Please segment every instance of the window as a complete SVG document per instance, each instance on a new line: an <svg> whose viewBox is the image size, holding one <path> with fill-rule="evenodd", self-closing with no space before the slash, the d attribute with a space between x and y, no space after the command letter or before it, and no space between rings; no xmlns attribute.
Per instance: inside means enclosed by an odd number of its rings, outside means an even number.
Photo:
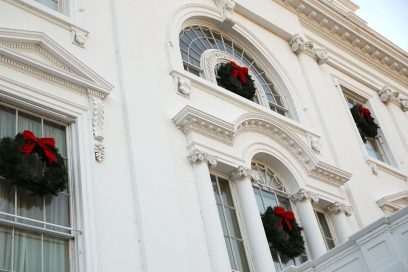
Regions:
<svg viewBox="0 0 408 272"><path fill-rule="evenodd" d="M201 55L207 50L214 49L222 51L227 53L234 58L237 62L242 64L249 68L249 69L259 82L263 92L266 96L270 109L282 115L289 117L289 112L281 96L272 82L268 77L266 73L255 60L247 50L236 41L230 37L214 29L202 26L194 25L196 26L190 26L182 30L179 36L180 47L184 68L186 70L198 76L202 76L201 63ZM254 101L258 103L257 97L254 97Z"/></svg>
<svg viewBox="0 0 408 272"><path fill-rule="evenodd" d="M69 14L69 0L33 0L49 8L59 12L63 13L67 15Z"/></svg>
<svg viewBox="0 0 408 272"><path fill-rule="evenodd" d="M279 206L284 207L285 210L293 210L291 202L286 192L282 178L277 174L270 168L259 162L252 162L252 169L258 171L261 177L260 182L254 186L254 190L255 196L260 214L264 213L268 207L272 207ZM272 257L274 262L276 271L282 271L291 265L299 265L307 260L307 256L308 255L304 254L295 258L290 259L280 254L275 250L271 250Z"/></svg>
<svg viewBox="0 0 408 272"><path fill-rule="evenodd" d="M315 210L315 213L323 238L324 239L327 250L333 249L335 246L335 242L332 233L329 223L329 221L326 214L318 210Z"/></svg>
<svg viewBox="0 0 408 272"><path fill-rule="evenodd" d="M73 238L73 234L70 203L71 199L70 188L56 196L35 197L9 184L0 176L0 271L37 272L47 272L51 271L66 272L70 271L70 249ZM17 133L27 129L32 131L38 137L53 137L56 141L56 146L67 164L67 127L61 124L35 114L30 113L14 107L0 103L0 138L7 137L14 137Z"/></svg>
<svg viewBox="0 0 408 272"><path fill-rule="evenodd" d="M249 267L247 259L243 240L239 226L237 214L230 188L230 183L227 179L211 174L211 178L219 215L223 229L224 237L231 265L232 271L249 272Z"/></svg>
<svg viewBox="0 0 408 272"><path fill-rule="evenodd" d="M384 150L384 145L381 139L380 132L377 137L373 138L371 137L367 137L367 141L364 144L366 150L369 156L376 159L384 162L389 163L386 154ZM366 100L357 96L352 94L349 90L342 86L347 104L350 109L354 106L358 104L365 105L366 104Z"/></svg>

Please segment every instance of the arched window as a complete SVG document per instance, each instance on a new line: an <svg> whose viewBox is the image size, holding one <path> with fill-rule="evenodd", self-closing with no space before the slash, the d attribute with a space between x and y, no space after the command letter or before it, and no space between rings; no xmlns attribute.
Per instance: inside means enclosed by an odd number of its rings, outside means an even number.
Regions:
<svg viewBox="0 0 408 272"><path fill-rule="evenodd" d="M249 68L249 73L255 81L257 88L257 93L253 100L257 103L268 107L279 114L290 117L289 111L282 96L279 93L265 71L255 59L252 55L250 51L243 46L237 41L228 35L209 27L195 25L184 28L180 33L179 37L180 47L184 69L198 76L205 77L203 69L203 55L210 50L224 53L230 61L235 61L241 65ZM219 62L223 62L221 56ZM215 71L212 72L215 79ZM226 58L224 56L224 63Z"/></svg>
<svg viewBox="0 0 408 272"><path fill-rule="evenodd" d="M260 179L253 187L259 211L262 215L268 207L272 207L279 206L284 207L285 210L293 210L293 206L290 200L288 192L286 194L285 184L281 176L271 168L260 162L254 161L252 164L252 169L256 171L260 174ZM290 259L281 255L275 250L271 250L272 257L274 262L276 271L281 271L291 265L298 265L307 260L307 256L305 255Z"/></svg>

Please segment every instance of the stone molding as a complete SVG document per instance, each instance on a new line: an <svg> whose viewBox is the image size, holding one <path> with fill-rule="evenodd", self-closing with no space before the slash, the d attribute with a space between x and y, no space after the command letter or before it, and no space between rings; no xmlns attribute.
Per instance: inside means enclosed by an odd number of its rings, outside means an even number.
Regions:
<svg viewBox="0 0 408 272"><path fill-rule="evenodd" d="M330 214L336 214L343 213L348 217L352 215L353 214L352 207L350 206L346 206L346 205L336 201L337 202L335 202L327 207L326 206L326 211Z"/></svg>
<svg viewBox="0 0 408 272"><path fill-rule="evenodd" d="M403 112L404 110L404 112L408 111L408 98L400 96L400 93L397 91L388 86L385 86L377 92L382 102L387 103L391 102L394 103L400 107Z"/></svg>
<svg viewBox="0 0 408 272"><path fill-rule="evenodd" d="M309 199L313 204L317 204L319 200L319 198L318 194L312 192L304 189L303 188L296 192L296 193L291 195L290 198L293 201L303 201Z"/></svg>
<svg viewBox="0 0 408 272"><path fill-rule="evenodd" d="M215 3L220 12L221 16L221 21L224 26L231 27L236 24L232 17L233 15L234 9L236 4L234 0L214 0Z"/></svg>
<svg viewBox="0 0 408 272"><path fill-rule="evenodd" d="M244 114L233 123L227 122L194 108L190 106L186 106L172 119L175 125L188 136L194 132L231 146L237 134L247 131L251 131L265 135L284 147L302 167L309 176L332 184L336 186L341 186L351 178L351 174L321 161L317 157L311 148L289 128L282 124L282 121L276 119L269 115L260 113Z"/></svg>
<svg viewBox="0 0 408 272"><path fill-rule="evenodd" d="M206 163L211 167L213 168L217 166L217 161L216 157L213 156L203 152L197 149L194 149L188 157L189 161L193 164Z"/></svg>
<svg viewBox="0 0 408 272"><path fill-rule="evenodd" d="M291 49L295 54L299 54L302 52L312 57L320 65L326 63L329 57L327 51L328 50L324 48L320 48L316 47L312 41L308 41L306 40L298 34L295 34L291 39L289 42Z"/></svg>
<svg viewBox="0 0 408 272"><path fill-rule="evenodd" d="M235 170L231 171L230 176L231 179L239 180L240 179L248 178L252 181L250 182L258 182L260 179L260 175L258 172L240 165Z"/></svg>
<svg viewBox="0 0 408 272"><path fill-rule="evenodd" d="M386 215L389 215L407 206L401 205L404 201L408 206L408 191L403 191L398 193L387 196L380 199L376 202L379 207L383 210Z"/></svg>
<svg viewBox="0 0 408 272"><path fill-rule="evenodd" d="M191 88L192 88L190 80L182 77L181 76L177 76L177 89L178 93L179 93L187 97L190 97Z"/></svg>
<svg viewBox="0 0 408 272"><path fill-rule="evenodd" d="M343 48L361 60L369 64L390 75L395 79L406 84L408 83L408 59L403 51L372 31L367 25L360 20L352 13L341 13L328 1L279 0L278 0L274 1L298 15L300 22L307 28L319 34Z"/></svg>
<svg viewBox="0 0 408 272"><path fill-rule="evenodd" d="M114 87L77 59L53 40L43 33L10 29L0 28L0 65L6 65L17 71L20 71L44 81L60 86L69 91L87 95L89 100L89 108L92 118L90 126L93 132L95 159L100 163L104 158L105 154L103 129L104 117L104 106L103 101L110 93Z"/></svg>

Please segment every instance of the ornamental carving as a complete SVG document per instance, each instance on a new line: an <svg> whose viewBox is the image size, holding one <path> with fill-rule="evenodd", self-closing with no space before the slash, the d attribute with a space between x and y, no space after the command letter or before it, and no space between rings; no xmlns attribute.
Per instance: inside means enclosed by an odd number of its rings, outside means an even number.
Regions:
<svg viewBox="0 0 408 272"><path fill-rule="evenodd" d="M348 217L352 215L352 207L350 206L346 206L346 205L336 201L337 202L335 202L327 207L326 209L328 213L336 214L343 213Z"/></svg>
<svg viewBox="0 0 408 272"><path fill-rule="evenodd" d="M179 76L178 78L177 76L177 89L179 93L185 96L189 97L190 95L191 90L192 86L191 87L191 82L189 79L185 79L185 78Z"/></svg>
<svg viewBox="0 0 408 272"><path fill-rule="evenodd" d="M189 161L193 164L206 163L211 167L216 167L217 165L217 159L213 156L210 155L206 153L204 153L197 149L195 149L188 157Z"/></svg>
<svg viewBox="0 0 408 272"><path fill-rule="evenodd" d="M235 6L235 1L233 0L214 0L217 7L220 11L221 16L221 20L223 24L228 26L231 27L235 24L234 20L232 18L233 13Z"/></svg>
<svg viewBox="0 0 408 272"><path fill-rule="evenodd" d="M99 162L103 161L105 149L103 144L104 136L103 130L104 122L104 105L101 99L97 97L91 96L90 99L91 103L92 115L92 123L94 142L95 157L98 162Z"/></svg>
<svg viewBox="0 0 408 272"><path fill-rule="evenodd" d="M396 91L387 86L385 86L380 90L379 89L378 94L379 96L381 101L385 103L392 102L399 104L400 103L399 98L399 93Z"/></svg>
<svg viewBox="0 0 408 272"><path fill-rule="evenodd" d="M248 178L252 180L250 181L257 182L260 180L260 175L258 172L251 169L246 168L242 166L238 166L238 168L232 171L230 174L231 179L239 179Z"/></svg>
<svg viewBox="0 0 408 272"><path fill-rule="evenodd" d="M292 52L293 52L298 55L302 52L314 58L319 65L326 63L329 57L328 54L327 49L323 48L320 48L316 47L312 41L308 41L306 40L298 34L295 34L289 42Z"/></svg>
<svg viewBox="0 0 408 272"><path fill-rule="evenodd" d="M402 98L400 99L401 107L401 108L403 112L407 112L408 110L408 98Z"/></svg>
<svg viewBox="0 0 408 272"><path fill-rule="evenodd" d="M318 194L308 191L304 189L300 189L297 193L294 194L290 197L292 201L303 201L309 199L312 203L317 204L319 200L319 198Z"/></svg>

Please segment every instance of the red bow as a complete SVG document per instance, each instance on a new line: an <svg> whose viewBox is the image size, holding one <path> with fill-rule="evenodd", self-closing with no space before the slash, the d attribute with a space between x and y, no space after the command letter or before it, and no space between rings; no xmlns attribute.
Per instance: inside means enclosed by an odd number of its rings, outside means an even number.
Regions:
<svg viewBox="0 0 408 272"><path fill-rule="evenodd" d="M283 207L276 206L274 209L275 214L279 216L279 225L280 227L284 225L282 223L284 219L284 221L289 231L292 231L292 227L291 222L293 222L295 219L294 213L291 211L285 211Z"/></svg>
<svg viewBox="0 0 408 272"><path fill-rule="evenodd" d="M31 131L27 130L26 129L23 133L23 138L27 143L18 151L24 154L22 155L27 155L31 153L36 146L39 146L44 152L47 158L49 163L52 164L57 163L57 159L55 155L51 149L55 149L55 142L54 138L42 138L38 139Z"/></svg>
<svg viewBox="0 0 408 272"><path fill-rule="evenodd" d="M366 120L370 122L372 121L372 117L370 112L369 109L365 108L363 105L359 105L358 107L360 112L361 118L366 118Z"/></svg>
<svg viewBox="0 0 408 272"><path fill-rule="evenodd" d="M230 62L230 64L233 70L232 75L235 78L237 78L238 75L240 79L244 86L247 82L246 76L248 73L248 68L246 67L242 67L238 66L235 62Z"/></svg>

